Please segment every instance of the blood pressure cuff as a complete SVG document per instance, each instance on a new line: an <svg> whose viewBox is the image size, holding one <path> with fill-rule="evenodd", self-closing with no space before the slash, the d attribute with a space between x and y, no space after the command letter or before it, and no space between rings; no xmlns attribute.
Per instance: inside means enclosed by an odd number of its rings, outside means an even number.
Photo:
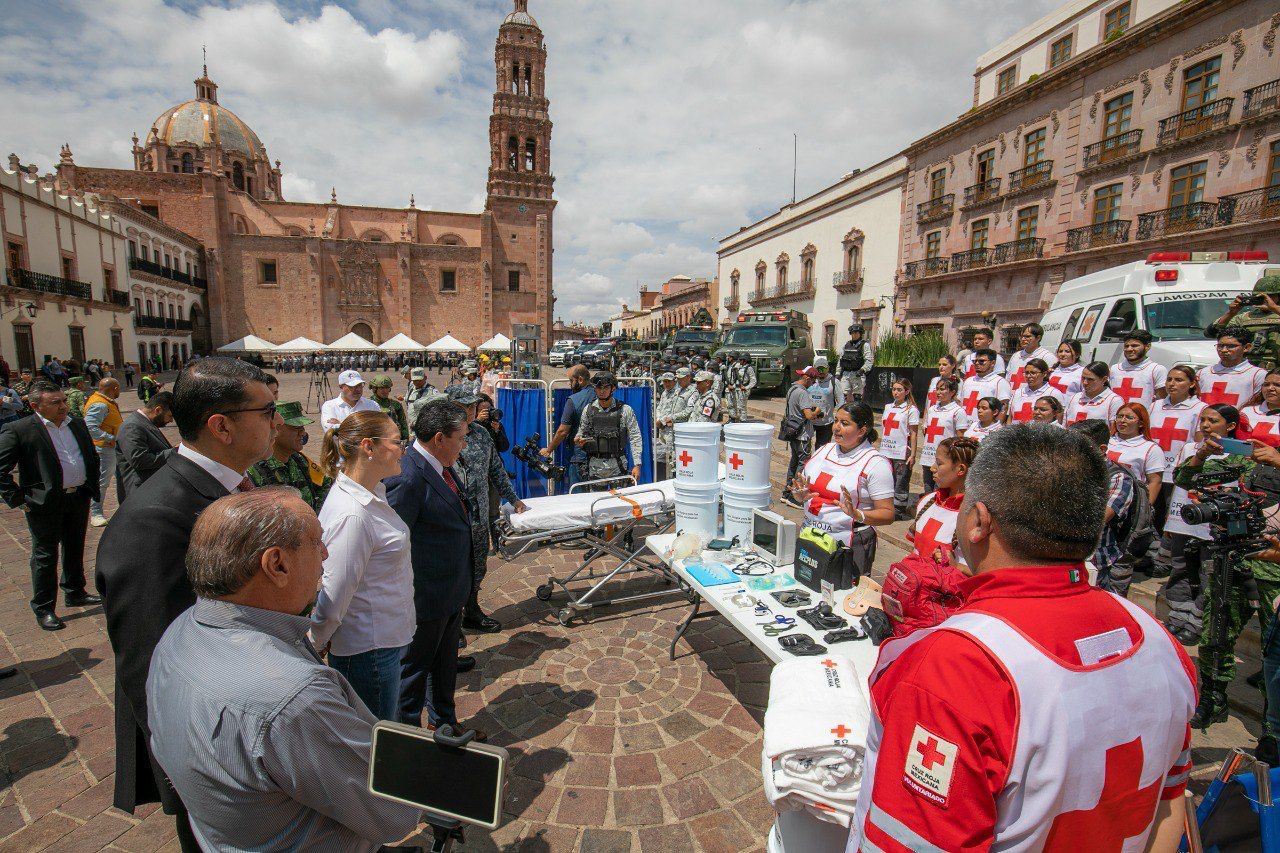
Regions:
<svg viewBox="0 0 1280 853"><path fill-rule="evenodd" d="M832 536L813 527L805 527L797 537L794 568L793 573L796 580L816 592L822 592L821 584L824 580L832 584L833 589L841 589L842 569L845 547Z"/></svg>

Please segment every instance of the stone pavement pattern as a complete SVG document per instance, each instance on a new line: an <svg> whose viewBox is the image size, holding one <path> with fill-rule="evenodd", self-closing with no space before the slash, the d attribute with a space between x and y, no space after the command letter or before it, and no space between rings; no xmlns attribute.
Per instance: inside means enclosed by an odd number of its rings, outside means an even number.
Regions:
<svg viewBox="0 0 1280 853"><path fill-rule="evenodd" d="M741 851L762 849L773 815L761 792L759 758L770 663L718 617L695 621L670 663L666 648L687 607L679 597L604 610L592 622L563 629L554 619L555 602L538 602L533 591L551 572L563 577L576 564L580 551L551 549L506 564L492 557L483 602L505 625L501 634L470 638L480 667L460 679L459 712L512 752L505 809L508 822L494 833L469 830L464 851ZM0 850L177 850L173 819L151 805L130 816L110 807L113 781L113 661L100 608L62 611L68 628L54 634L39 630L29 609L28 539L21 513L0 508L0 664L18 661L21 672L0 685ZM1253 745L1257 723L1234 717L1194 741L1198 789L1232 745ZM877 556L878 575L901 554L902 523L888 531ZM305 396L305 378L282 375L283 400ZM91 528L87 553L90 574L99 531ZM313 425L310 452L317 454L319 431Z"/></svg>

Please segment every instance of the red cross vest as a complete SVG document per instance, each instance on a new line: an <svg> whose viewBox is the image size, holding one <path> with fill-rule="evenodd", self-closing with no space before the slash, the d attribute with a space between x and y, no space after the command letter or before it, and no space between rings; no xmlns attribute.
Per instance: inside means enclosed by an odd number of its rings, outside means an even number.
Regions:
<svg viewBox="0 0 1280 853"><path fill-rule="evenodd" d="M1273 447L1280 447L1280 411L1273 413L1268 413L1266 403L1246 407L1240 412L1241 418L1237 433L1238 437L1245 440L1252 439L1257 439Z"/></svg>
<svg viewBox="0 0 1280 853"><path fill-rule="evenodd" d="M1105 389L1097 397L1089 398L1083 390L1067 401L1064 421L1066 425L1087 419L1098 419L1103 420L1109 425L1113 422L1115 414L1123 404L1123 400L1109 389Z"/></svg>
<svg viewBox="0 0 1280 853"><path fill-rule="evenodd" d="M1199 396L1207 404L1226 403L1240 409L1260 391L1265 377L1265 370L1246 361L1232 368L1226 368L1219 364L1203 368L1198 372Z"/></svg>
<svg viewBox="0 0 1280 853"><path fill-rule="evenodd" d="M979 442L979 443L994 432L1002 428L1004 424L998 420L993 422L989 425L983 426L975 419L963 433L965 437L972 438Z"/></svg>
<svg viewBox="0 0 1280 853"><path fill-rule="evenodd" d="M1126 402L1138 402L1150 411L1156 390L1164 387L1167 371L1164 367L1147 357L1137 365L1132 365L1126 358L1111 367L1111 390Z"/></svg>
<svg viewBox="0 0 1280 853"><path fill-rule="evenodd" d="M1036 358L1042 359L1051 370L1056 361L1055 355L1043 347L1038 347L1030 355L1021 349L1014 352L1008 360L1006 374L1011 387L1015 392L1026 383L1024 368L1027 362Z"/></svg>
<svg viewBox="0 0 1280 853"><path fill-rule="evenodd" d="M882 434L879 449L881 454L892 460L905 460L909 449L909 434L919 424L920 418L919 410L911 403L905 402L900 405L891 403L885 407L881 424Z"/></svg>
<svg viewBox="0 0 1280 853"><path fill-rule="evenodd" d="M1128 440L1113 435L1108 445L1107 455L1113 461L1129 469L1140 482L1145 484L1147 476L1152 473L1165 471L1165 458L1162 450L1156 442L1143 438L1139 435Z"/></svg>
<svg viewBox="0 0 1280 853"><path fill-rule="evenodd" d="M909 647L935 630L949 630L968 636L998 662L1014 686L1019 710L1009 774L995 804L997 809L992 851L1142 851L1170 768L1187 761L1183 748L1186 726L1196 703L1195 689L1166 631L1137 605L1116 597L1139 627L1140 640L1125 651L1087 666L1070 666L1048 656L1015 627L999 617L975 611L957 613L938 626L883 643L871 683ZM877 756L884 730L874 703L862 779L875 780ZM870 783L864 780L848 850L857 850L872 803ZM941 767L954 757L925 742L926 762Z"/></svg>
<svg viewBox="0 0 1280 853"><path fill-rule="evenodd" d="M864 510L871 508L871 502L864 499L865 479L874 463L888 466L888 461L869 445L842 458L837 444L832 442L820 448L805 464L803 471L808 482L810 495L805 501L805 524L828 533L845 545L850 545L855 523L853 519L838 507L842 488L848 489L855 502L855 506Z"/></svg>
<svg viewBox="0 0 1280 853"><path fill-rule="evenodd" d="M927 409L921 423L920 461L923 466L933 465L936 455L937 445L943 440L961 433L970 422L961 406L953 401L945 406L932 406Z"/></svg>
<svg viewBox="0 0 1280 853"><path fill-rule="evenodd" d="M1060 393L1066 399L1082 391L1081 375L1083 370L1083 364L1077 363L1066 367L1059 366L1052 370L1048 383Z"/></svg>
<svg viewBox="0 0 1280 853"><path fill-rule="evenodd" d="M1182 519L1181 512L1182 508L1192 502L1188 490L1180 486L1175 485L1170 495L1168 512L1164 527L1165 532L1176 533L1207 541L1212 539L1209 523L1190 525ZM1174 466L1175 469L1191 459L1199 446L1199 442L1189 440L1182 448ZM1226 454L1213 454L1208 459L1226 459Z"/></svg>
<svg viewBox="0 0 1280 853"><path fill-rule="evenodd" d="M1032 389L1025 384L1013 391L1009 406L1010 419L1017 423L1030 423L1033 419L1035 401L1044 396L1055 396L1060 403L1064 403L1065 396L1047 382L1036 389Z"/></svg>
<svg viewBox="0 0 1280 853"><path fill-rule="evenodd" d="M951 495L949 491L940 489L921 498L917 508L917 516L909 537L917 552L929 557L938 546L952 547L953 543L959 508L964 494Z"/></svg>
<svg viewBox="0 0 1280 853"><path fill-rule="evenodd" d="M937 398L936 387L939 381L943 377L939 376L934 376L930 381L927 396L927 403L926 407L931 407L937 405ZM961 377L953 374L950 378L958 384L961 382Z"/></svg>
<svg viewBox="0 0 1280 853"><path fill-rule="evenodd" d="M1167 399L1158 400L1153 403L1150 413L1150 433L1152 440L1158 444L1164 453L1166 462L1163 481L1170 484L1173 480L1173 474L1182 449L1188 442L1193 440L1199 428L1199 416L1206 404L1197 397L1190 397L1178 404L1173 404Z"/></svg>
<svg viewBox="0 0 1280 853"><path fill-rule="evenodd" d="M961 390L960 399L967 415L974 416L978 401L985 397L993 397L1003 401L1008 401L1013 394L1007 379L993 372L983 377L975 376L964 380Z"/></svg>

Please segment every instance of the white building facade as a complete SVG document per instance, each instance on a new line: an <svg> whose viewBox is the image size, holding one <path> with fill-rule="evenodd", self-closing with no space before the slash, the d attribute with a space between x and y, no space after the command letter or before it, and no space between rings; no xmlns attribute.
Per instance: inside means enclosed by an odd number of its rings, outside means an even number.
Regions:
<svg viewBox="0 0 1280 853"><path fill-rule="evenodd" d="M718 252L718 272L723 303L723 324L731 324L740 310L770 308L801 311L809 315L815 349L840 349L848 336L847 329L854 322L863 325L872 341L891 330L900 233L903 189L907 170L907 158L896 156L868 168L846 175L840 181L720 240Z"/></svg>
<svg viewBox="0 0 1280 853"><path fill-rule="evenodd" d="M94 357L120 368L136 347L128 290L129 270L124 223L89 200L57 193L50 178L38 178L33 167L25 167L13 156L9 168L0 171L0 233L5 247L0 257L0 349L16 377L19 370L36 370L49 356L81 363Z"/></svg>

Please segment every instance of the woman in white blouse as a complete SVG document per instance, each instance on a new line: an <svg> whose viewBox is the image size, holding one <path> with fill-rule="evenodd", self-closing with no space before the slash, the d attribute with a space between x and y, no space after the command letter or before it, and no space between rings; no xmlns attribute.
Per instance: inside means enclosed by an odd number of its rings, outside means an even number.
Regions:
<svg viewBox="0 0 1280 853"><path fill-rule="evenodd" d="M411 641L415 627L412 572L408 528L387 502L382 480L400 473L403 452L396 423L383 412L354 412L326 433L320 464L336 479L319 514L328 555L324 563L321 587L312 616L312 636L317 649L328 649L330 665L343 674L369 709L378 719L397 719L401 649Z"/></svg>

